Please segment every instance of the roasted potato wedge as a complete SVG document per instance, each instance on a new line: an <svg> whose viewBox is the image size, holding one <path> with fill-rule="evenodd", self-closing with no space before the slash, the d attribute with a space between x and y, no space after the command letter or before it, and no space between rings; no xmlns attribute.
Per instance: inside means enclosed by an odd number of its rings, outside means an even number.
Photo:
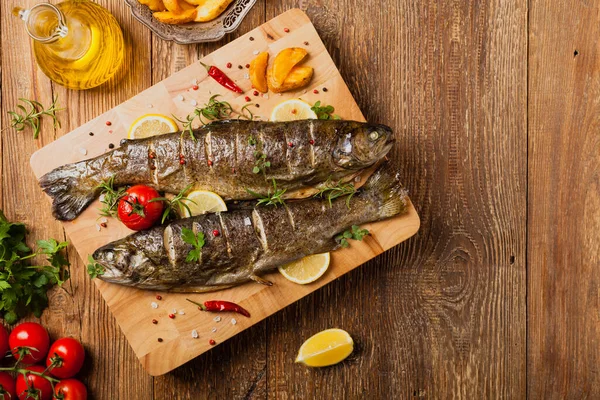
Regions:
<svg viewBox="0 0 600 400"><path fill-rule="evenodd" d="M197 15L195 19L196 22L205 22L210 21L218 17L229 5L233 0L204 0L197 8Z"/></svg>
<svg viewBox="0 0 600 400"><path fill-rule="evenodd" d="M180 3L182 2L179 0L163 0L163 2L165 6L168 11L175 14L179 14L183 13L184 10Z"/></svg>
<svg viewBox="0 0 600 400"><path fill-rule="evenodd" d="M295 66L304 60L308 53L304 48L286 48L278 53L274 60L272 69L273 83L277 86L281 86L292 70Z"/></svg>
<svg viewBox="0 0 600 400"><path fill-rule="evenodd" d="M187 3L194 6L202 5L206 0L183 0Z"/></svg>
<svg viewBox="0 0 600 400"><path fill-rule="evenodd" d="M255 89L265 94L268 90L266 75L266 73L269 55L268 52L262 52L256 57L251 61L249 69L249 74L252 85Z"/></svg>
<svg viewBox="0 0 600 400"><path fill-rule="evenodd" d="M140 4L145 5L146 5L153 11L163 11L167 10L162 0L138 0Z"/></svg>
<svg viewBox="0 0 600 400"><path fill-rule="evenodd" d="M160 22L167 24L183 24L189 22L194 21L196 14L196 8L191 9L187 10L180 13L175 13L170 11L156 12L152 15Z"/></svg>
<svg viewBox="0 0 600 400"><path fill-rule="evenodd" d="M312 67L306 66L294 66L281 85L278 85L274 78L273 68L270 68L267 73L267 78L268 88L275 93L279 93L299 89L308 85L313 76L314 70Z"/></svg>

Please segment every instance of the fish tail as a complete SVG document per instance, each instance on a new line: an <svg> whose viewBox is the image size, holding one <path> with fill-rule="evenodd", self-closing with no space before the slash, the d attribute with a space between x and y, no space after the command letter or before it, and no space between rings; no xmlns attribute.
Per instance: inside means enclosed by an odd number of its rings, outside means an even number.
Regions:
<svg viewBox="0 0 600 400"><path fill-rule="evenodd" d="M83 175L79 163L66 165L55 169L40 177L39 183L44 192L53 199L52 212L55 218L59 220L67 221L75 219L94 199L98 191L96 185L91 186L90 184L82 179Z"/></svg>
<svg viewBox="0 0 600 400"><path fill-rule="evenodd" d="M380 218L388 218L406 212L408 205L408 191L405 189L400 180L400 174L394 170L390 163L386 163L378 168L369 178L363 187L365 191L371 192L380 199L380 204L379 208Z"/></svg>

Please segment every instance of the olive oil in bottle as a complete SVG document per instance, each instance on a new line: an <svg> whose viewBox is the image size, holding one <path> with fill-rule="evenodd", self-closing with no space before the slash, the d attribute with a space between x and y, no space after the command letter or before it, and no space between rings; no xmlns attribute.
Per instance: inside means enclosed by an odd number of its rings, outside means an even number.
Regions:
<svg viewBox="0 0 600 400"><path fill-rule="evenodd" d="M67 0L55 6L47 3L39 4L28 10L19 8L14 8L13 13L25 21L28 34L34 39L33 46L37 63L41 69L50 79L59 84L72 89L89 89L100 85L110 79L117 72L123 61L124 55L124 41L122 32L118 23L112 14L104 8L88 0Z"/></svg>

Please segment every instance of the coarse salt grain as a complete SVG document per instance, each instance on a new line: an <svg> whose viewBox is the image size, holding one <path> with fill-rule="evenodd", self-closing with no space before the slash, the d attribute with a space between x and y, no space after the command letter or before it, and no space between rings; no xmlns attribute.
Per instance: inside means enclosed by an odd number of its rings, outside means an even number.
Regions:
<svg viewBox="0 0 600 400"><path fill-rule="evenodd" d="M192 330L191 334L192 338L198 338L199 336L198 332L196 331L198 330L193 329L195 330Z"/></svg>
<svg viewBox="0 0 600 400"><path fill-rule="evenodd" d="M244 79L250 79L250 78L249 74L245 73L247 74L244 74Z"/></svg>
<svg viewBox="0 0 600 400"><path fill-rule="evenodd" d="M81 154L86 155L87 155L87 150L84 148L80 148L79 150Z"/></svg>
<svg viewBox="0 0 600 400"><path fill-rule="evenodd" d="M249 226L251 225L251 221L249 217L245 217L244 220L244 224L245 226Z"/></svg>
<svg viewBox="0 0 600 400"><path fill-rule="evenodd" d="M262 97L266 99L270 98L269 97L269 95L267 94L263 94Z"/></svg>
<svg viewBox="0 0 600 400"><path fill-rule="evenodd" d="M192 85L197 85L198 84L198 80L197 79L193 79L192 81Z"/></svg>
<svg viewBox="0 0 600 400"><path fill-rule="evenodd" d="M238 324L237 323L236 319L234 318L231 319L231 324L234 325Z"/></svg>
<svg viewBox="0 0 600 400"><path fill-rule="evenodd" d="M100 219L101 224L102 223L106 223L108 222L107 218L104 217Z"/></svg>
<svg viewBox="0 0 600 400"><path fill-rule="evenodd" d="M221 317L219 316L215 316L213 320L216 322L220 322L221 321Z"/></svg>
<svg viewBox="0 0 600 400"><path fill-rule="evenodd" d="M217 330L216 326L215 328L214 326L211 330L211 332L215 333Z"/></svg>
<svg viewBox="0 0 600 400"><path fill-rule="evenodd" d="M196 100L191 100L190 103L192 106L196 106L198 104Z"/></svg>
<svg viewBox="0 0 600 400"><path fill-rule="evenodd" d="M105 194L101 194L99 198L99 201L102 202L103 202L105 198Z"/></svg>
<svg viewBox="0 0 600 400"><path fill-rule="evenodd" d="M157 309L158 308L158 304L155 302L151 302L151 306L153 309Z"/></svg>
<svg viewBox="0 0 600 400"><path fill-rule="evenodd" d="M179 310L178 313L180 315L185 315L185 314L184 310Z"/></svg>
<svg viewBox="0 0 600 400"><path fill-rule="evenodd" d="M153 108L153 105L151 104L147 104L147 108Z"/></svg>
<svg viewBox="0 0 600 400"><path fill-rule="evenodd" d="M255 55L258 55L260 53L258 52L260 51L257 50L253 51L254 56Z"/></svg>
<svg viewBox="0 0 600 400"><path fill-rule="evenodd" d="M172 313L175 314L177 314L177 310L176 309L172 309Z"/></svg>
<svg viewBox="0 0 600 400"><path fill-rule="evenodd" d="M180 94L180 95L177 96L177 99L181 101L185 100L184 99L184 96Z"/></svg>
<svg viewBox="0 0 600 400"><path fill-rule="evenodd" d="M95 225L97 231L100 231L101 230L101 226L98 224Z"/></svg>

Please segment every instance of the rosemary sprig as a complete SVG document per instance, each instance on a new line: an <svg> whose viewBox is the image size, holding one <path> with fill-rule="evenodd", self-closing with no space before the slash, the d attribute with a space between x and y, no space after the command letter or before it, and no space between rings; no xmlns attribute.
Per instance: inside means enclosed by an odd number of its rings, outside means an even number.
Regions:
<svg viewBox="0 0 600 400"><path fill-rule="evenodd" d="M174 211L180 215L184 215L184 209L190 217L192 214L187 202L191 203L196 204L194 201L186 197L185 195L189 190L193 184L187 186L174 197L171 199L164 197L160 197L152 199L148 202L155 202L160 201L164 202L165 206L161 220L161 223L164 223L172 214Z"/></svg>
<svg viewBox="0 0 600 400"><path fill-rule="evenodd" d="M330 105L326 106L321 106L321 101L317 101L311 108L311 110L315 112L317 115L318 119L326 120L331 119L339 120L341 117L332 113L335 111L334 107Z"/></svg>
<svg viewBox="0 0 600 400"><path fill-rule="evenodd" d="M314 197L324 198L328 200L330 208L332 207L332 200L344 196L348 196L346 200L346 205L349 210L350 208L350 201L352 197L356 192L356 189L353 183L346 183L339 181L334 185L332 184L331 179L328 179L318 193L315 194Z"/></svg>
<svg viewBox="0 0 600 400"><path fill-rule="evenodd" d="M249 103L242 107L240 113L238 113L238 119L246 119L251 121L258 117L248 108L253 105L255 104Z"/></svg>
<svg viewBox="0 0 600 400"><path fill-rule="evenodd" d="M126 188L122 187L116 190L114 188L114 174L113 176L99 184L96 189L102 189L100 196L100 202L104 205L100 210L100 215L110 217L116 217L119 201L125 194Z"/></svg>
<svg viewBox="0 0 600 400"><path fill-rule="evenodd" d="M335 240L340 243L341 247L346 248L350 246L348 240L351 239L361 241L363 240L364 236L370 235L370 232L366 229L360 229L360 227L356 225L352 225L351 230L347 230L340 234L335 237Z"/></svg>
<svg viewBox="0 0 600 400"><path fill-rule="evenodd" d="M257 200L257 205L266 205L264 206L275 205L273 206L281 205L285 206L285 202L282 196L286 191L288 189L277 189L276 183L275 179L272 179L273 187L273 193L271 193L271 189L268 189L267 195L262 195L255 192L249 189L246 189L247 192L254 196Z"/></svg>
<svg viewBox="0 0 600 400"><path fill-rule="evenodd" d="M28 124L33 130L33 138L37 139L40 132L40 118L45 115L50 116L53 120L53 124L54 128L60 128L60 123L57 118L56 112L64 109L57 108L57 97L53 97L51 107L46 108L39 102L34 100L30 100L23 98L19 98L19 100L31 108L28 110L22 105L18 103L17 107L21 114L17 111L8 111L8 114L12 117L11 122L11 126L18 132L23 131Z"/></svg>
<svg viewBox="0 0 600 400"><path fill-rule="evenodd" d="M176 120L182 124L183 128L182 134L187 132L194 141L196 140L193 130L193 125L196 119L198 119L201 125L206 125L205 120L210 121L214 121L224 119L230 117L235 112L229 102L216 100L220 95L216 94L211 96L208 102L203 107L197 108L183 120L173 115Z"/></svg>

